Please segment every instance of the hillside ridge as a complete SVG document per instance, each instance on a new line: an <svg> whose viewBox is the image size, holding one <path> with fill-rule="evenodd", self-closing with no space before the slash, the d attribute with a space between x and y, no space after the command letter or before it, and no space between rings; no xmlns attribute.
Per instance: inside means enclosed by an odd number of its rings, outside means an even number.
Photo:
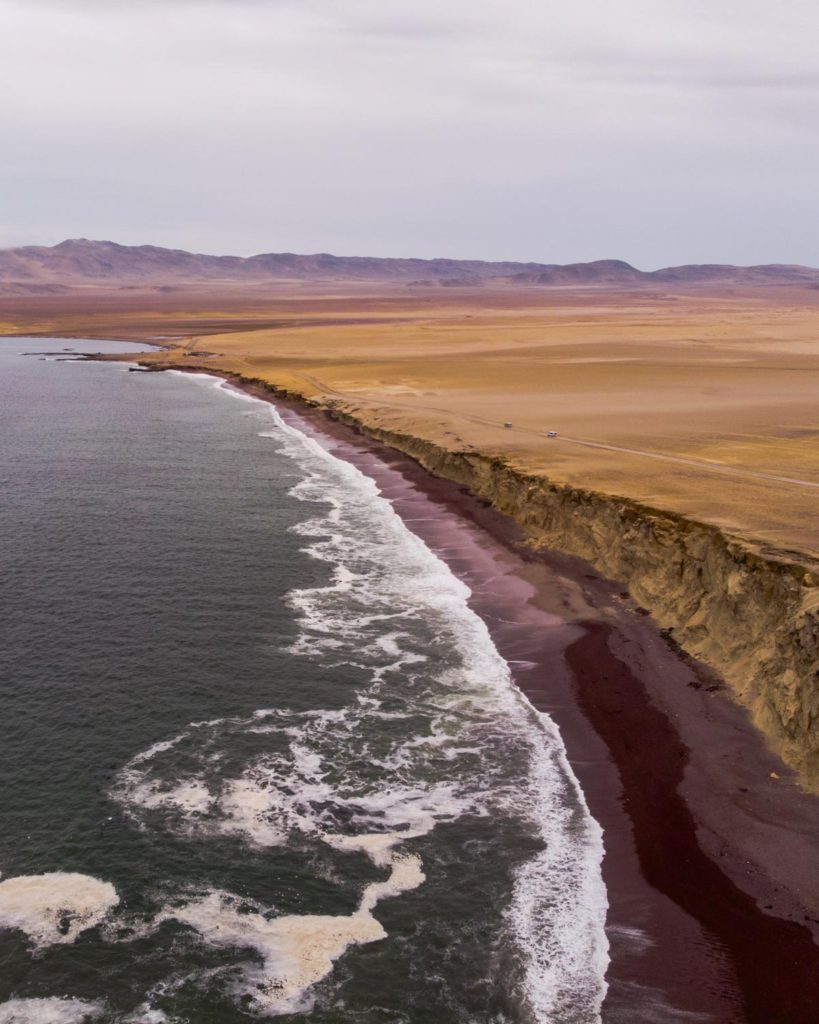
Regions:
<svg viewBox="0 0 819 1024"><path fill-rule="evenodd" d="M773 264L743 267L719 264L694 264L645 272L618 258L568 264L440 258L427 259L268 252L247 257L202 254L150 245L133 246L82 238L66 240L54 246L28 246L0 249L0 294L32 294L64 291L83 286L117 288L218 285L233 286L256 286L281 282L321 282L395 284L407 287L592 287L625 288L658 286L703 287L718 285L754 286L777 285L819 287L819 269L797 265Z"/></svg>

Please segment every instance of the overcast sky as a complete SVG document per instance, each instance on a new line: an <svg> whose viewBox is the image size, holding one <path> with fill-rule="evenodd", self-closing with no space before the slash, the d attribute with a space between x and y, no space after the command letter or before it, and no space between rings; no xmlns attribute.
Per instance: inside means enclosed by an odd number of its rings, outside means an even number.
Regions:
<svg viewBox="0 0 819 1024"><path fill-rule="evenodd" d="M686 262L800 262L819 266L819 4L811 0L468 0L0 0L0 247L82 236L237 254L271 251L465 257L565 262L621 257L645 269Z"/></svg>

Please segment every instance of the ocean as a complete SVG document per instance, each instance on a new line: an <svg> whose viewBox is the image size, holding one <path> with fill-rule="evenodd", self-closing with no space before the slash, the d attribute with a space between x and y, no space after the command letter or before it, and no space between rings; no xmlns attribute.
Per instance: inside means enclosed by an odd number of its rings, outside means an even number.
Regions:
<svg viewBox="0 0 819 1024"><path fill-rule="evenodd" d="M133 344L14 338L0 341L0 931L0 1024L310 1021L319 1024L589 1024L600 1019L607 961L601 836L567 761L558 729L517 691L485 625L468 605L469 590L404 523L370 478L281 417L275 408L207 375L129 373L126 364L73 361L71 351L133 351Z"/></svg>

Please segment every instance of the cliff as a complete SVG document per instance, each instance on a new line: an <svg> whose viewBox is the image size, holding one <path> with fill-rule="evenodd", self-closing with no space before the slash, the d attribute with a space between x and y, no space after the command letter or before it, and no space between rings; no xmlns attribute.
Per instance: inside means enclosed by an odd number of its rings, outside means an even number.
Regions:
<svg viewBox="0 0 819 1024"><path fill-rule="evenodd" d="M548 547L582 558L606 576L621 583L685 651L716 669L780 756L799 773L805 785L819 790L819 564L801 554L768 549L708 524L624 498L556 483L544 477L525 474L501 458L470 451L451 450L425 439L368 424L365 419L256 380L225 374L238 382L325 408L334 418L407 455L434 474L455 481L520 523L534 547Z"/></svg>
<svg viewBox="0 0 819 1024"><path fill-rule="evenodd" d="M781 552L759 550L745 540L721 532L718 528L618 497L602 495L523 474L500 459L469 452L451 451L408 435L372 428L353 420L365 433L407 454L435 474L457 481L523 525L533 545L553 548L583 558L608 577L621 582L662 627L670 629L681 647L717 670L780 755L813 787L819 787L819 566Z"/></svg>

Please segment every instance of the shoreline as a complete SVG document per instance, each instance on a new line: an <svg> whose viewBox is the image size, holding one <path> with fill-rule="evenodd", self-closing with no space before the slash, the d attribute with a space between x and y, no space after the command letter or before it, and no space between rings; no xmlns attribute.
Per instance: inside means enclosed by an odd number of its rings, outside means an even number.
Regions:
<svg viewBox="0 0 819 1024"><path fill-rule="evenodd" d="M424 540L472 590L471 606L484 619L517 684L533 705L555 719L592 814L603 827L606 854L602 869L610 904L607 929L612 949L603 1024L688 1021L814 1024L819 986L819 797L799 789L796 775L771 751L743 708L729 698L719 677L689 655L618 585L575 556L527 546L524 526L463 483L435 473L412 455L316 402L218 368L147 363L145 368L207 374L273 404L304 431L318 435L336 456L354 463L379 484L409 528Z"/></svg>
<svg viewBox="0 0 819 1024"><path fill-rule="evenodd" d="M679 574L707 570L699 591L729 598L729 607L704 604L698 617L730 644L727 655L742 647L753 659L775 625L791 631L781 639L799 656L816 653L815 613L797 621L794 609L818 582L780 550L752 551L740 539L692 519L680 520L617 497L602 506L592 491L551 492L541 501L523 492L534 481L478 453L449 452L411 434L392 434L316 399L201 362L189 365L149 358L140 364L150 370L174 369L214 376L269 402L332 445L337 456L367 465L406 522L473 590L472 606L484 619L500 652L510 661L516 684L557 722L590 808L605 832L606 857L603 868L610 899L611 984L603 1015L604 1022L697 1020L805 1023L814 1021L819 973L819 797L799 790L799 779L769 747L743 707L728 698L724 680L685 653L678 642L710 659L682 630L660 629L642 605L655 609L663 627L687 610L651 601L668 578L636 579L623 570L622 551L605 552L616 524L628 545L649 540L632 560L670 558ZM801 714L811 721L810 687L793 685ZM749 622L743 616L756 610L768 584L769 617ZM548 529L555 498L564 500L558 531ZM594 560L601 571L556 549L574 551ZM739 570L742 586L724 575L725 568ZM614 579L628 579L634 601ZM691 586L676 597L698 597ZM524 542L529 538L544 546L536 551Z"/></svg>
<svg viewBox="0 0 819 1024"><path fill-rule="evenodd" d="M472 588L471 606L484 619L517 684L534 706L556 720L592 814L604 828L604 877L610 900L608 931L612 952L603 1015L606 1024L683 1019L811 1024L819 1001L819 862L819 799L798 789L793 776L767 747L745 712L727 698L718 681L681 652L621 590L578 559L553 552L534 552L525 546L521 526L457 484L430 473L411 458L340 423L323 410L231 377L230 384L272 403L301 430L318 435L336 456L351 462L376 482L408 525ZM714 786L714 737L718 737L719 784ZM752 858L747 839L763 841Z"/></svg>
<svg viewBox="0 0 819 1024"><path fill-rule="evenodd" d="M715 670L782 760L798 773L801 784L819 795L819 688L819 562L811 550L775 545L753 533L732 532L725 524L671 504L625 496L629 491L602 489L582 479L570 483L508 453L505 448L466 441L450 429L379 414L377 406L353 403L307 374L279 369L256 374L256 367L215 365L163 353L141 361L146 368L210 372L236 384L321 409L352 429L407 455L433 474L463 486L524 526L529 544L578 556L607 578L621 581L635 600L649 611L680 647Z"/></svg>

